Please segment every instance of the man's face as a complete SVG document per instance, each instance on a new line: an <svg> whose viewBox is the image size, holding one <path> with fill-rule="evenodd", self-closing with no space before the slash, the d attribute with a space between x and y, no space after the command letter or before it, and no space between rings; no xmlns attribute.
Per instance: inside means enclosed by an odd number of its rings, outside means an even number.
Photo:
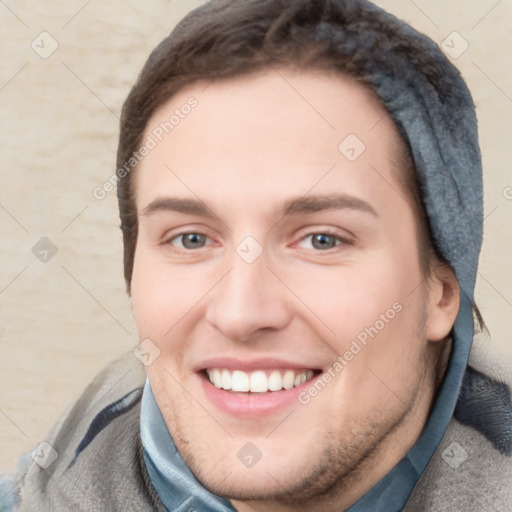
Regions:
<svg viewBox="0 0 512 512"><path fill-rule="evenodd" d="M330 489L341 489L354 500L398 462L420 434L433 396L426 376L428 290L419 265L415 214L396 176L398 134L389 116L366 88L349 78L281 69L243 78L195 84L176 95L153 116L145 132L158 142L138 167L135 181L139 228L132 283L133 310L141 339L149 338L162 353L147 369L153 393L179 450L198 479L213 492L236 499L307 500ZM162 135L162 125L193 96L198 104ZM349 490L343 482L357 482ZM355 477L362 472L364 485Z"/></svg>

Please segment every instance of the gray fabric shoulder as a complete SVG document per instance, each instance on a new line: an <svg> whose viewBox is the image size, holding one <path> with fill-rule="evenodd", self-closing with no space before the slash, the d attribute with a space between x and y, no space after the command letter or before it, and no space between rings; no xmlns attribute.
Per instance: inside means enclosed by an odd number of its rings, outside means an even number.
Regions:
<svg viewBox="0 0 512 512"><path fill-rule="evenodd" d="M512 458L501 454L486 437L473 428L462 424L453 418L443 439L404 508L404 512L452 512L457 509L467 512L503 512L512 510Z"/></svg>
<svg viewBox="0 0 512 512"><path fill-rule="evenodd" d="M512 426L510 415L510 386L511 368L506 364L501 364L489 353L490 339L488 334L480 333L475 336L468 369L459 397L457 409L442 440L404 508L404 512L452 512L459 509L468 512L499 512L512 511L512 457L507 449Z"/></svg>
<svg viewBox="0 0 512 512"><path fill-rule="evenodd" d="M40 512L63 510L95 512L136 510L145 511L162 510L145 472L139 431L140 403L145 377L143 366L130 353L110 364L93 380L76 402L59 420L43 440L45 445L41 452L41 459L28 457L30 464L20 468L24 475L21 487L22 502L20 511Z"/></svg>

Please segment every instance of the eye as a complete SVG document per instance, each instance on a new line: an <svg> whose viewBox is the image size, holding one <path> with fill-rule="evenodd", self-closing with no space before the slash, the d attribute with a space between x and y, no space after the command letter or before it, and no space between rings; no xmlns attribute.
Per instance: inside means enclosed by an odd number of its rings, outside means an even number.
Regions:
<svg viewBox="0 0 512 512"><path fill-rule="evenodd" d="M346 242L339 237L328 233L313 233L305 237L300 241L299 246L305 248L309 248L312 246L314 249L322 251L328 250L333 248Z"/></svg>
<svg viewBox="0 0 512 512"><path fill-rule="evenodd" d="M171 244L176 246L182 249L192 250L201 248L208 245L208 238L206 235L199 233L183 233L169 240Z"/></svg>

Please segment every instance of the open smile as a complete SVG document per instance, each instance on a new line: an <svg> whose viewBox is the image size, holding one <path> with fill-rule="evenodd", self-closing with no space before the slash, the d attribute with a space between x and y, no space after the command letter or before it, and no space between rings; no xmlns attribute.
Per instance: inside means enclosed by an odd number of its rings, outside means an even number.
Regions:
<svg viewBox="0 0 512 512"><path fill-rule="evenodd" d="M287 369L259 370L248 372L241 370L233 370L225 368L209 368L205 370L210 382L217 388L229 391L238 392L265 393L270 391L274 392L291 389L311 380L318 370L307 369L301 370Z"/></svg>
<svg viewBox="0 0 512 512"><path fill-rule="evenodd" d="M223 412L241 419L252 419L284 411L285 409L300 405L297 399L298 394L317 379L323 371L316 368L299 367L291 368L284 364L275 365L265 364L260 365L239 363L232 361L226 364L219 363L213 364L198 371L201 381L202 389L208 400Z"/></svg>

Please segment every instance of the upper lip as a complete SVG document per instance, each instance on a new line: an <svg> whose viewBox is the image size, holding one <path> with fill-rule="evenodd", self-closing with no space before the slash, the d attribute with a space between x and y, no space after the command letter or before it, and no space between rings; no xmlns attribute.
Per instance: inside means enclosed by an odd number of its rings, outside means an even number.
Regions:
<svg viewBox="0 0 512 512"><path fill-rule="evenodd" d="M232 370L253 371L258 370L273 369L318 370L322 368L318 365L305 364L278 358L269 358L243 359L231 357L214 357L203 360L194 367L194 371L203 371L212 368L223 368Z"/></svg>

